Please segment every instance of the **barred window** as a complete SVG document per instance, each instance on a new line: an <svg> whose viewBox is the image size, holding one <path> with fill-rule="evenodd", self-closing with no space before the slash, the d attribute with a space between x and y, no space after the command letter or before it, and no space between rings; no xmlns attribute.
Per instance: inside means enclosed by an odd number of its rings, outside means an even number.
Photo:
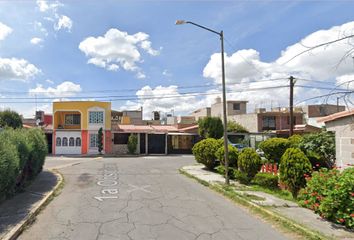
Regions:
<svg viewBox="0 0 354 240"><path fill-rule="evenodd" d="M99 123L103 123L104 121L104 115L102 111L91 111L93 112L89 112L89 123L97 124Z"/></svg>
<svg viewBox="0 0 354 240"><path fill-rule="evenodd" d="M81 139L82 138L78 137L76 139L76 146L81 146Z"/></svg>
<svg viewBox="0 0 354 240"><path fill-rule="evenodd" d="M68 146L68 141L67 137L63 137L62 144L62 146Z"/></svg>
<svg viewBox="0 0 354 240"><path fill-rule="evenodd" d="M80 114L66 114L65 117L65 125L80 125Z"/></svg>
<svg viewBox="0 0 354 240"><path fill-rule="evenodd" d="M69 146L75 146L75 142L74 137L70 137L69 140Z"/></svg>
<svg viewBox="0 0 354 240"><path fill-rule="evenodd" d="M62 138L58 137L56 139L56 146L61 146L61 139Z"/></svg>

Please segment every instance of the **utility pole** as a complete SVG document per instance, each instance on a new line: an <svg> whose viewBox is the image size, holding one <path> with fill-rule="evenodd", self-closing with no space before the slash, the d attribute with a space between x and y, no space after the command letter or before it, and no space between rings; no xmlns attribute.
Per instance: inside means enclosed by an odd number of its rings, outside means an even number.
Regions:
<svg viewBox="0 0 354 240"><path fill-rule="evenodd" d="M290 124L289 137L293 135L294 124L293 119L293 97L294 81L294 77L292 76L289 77L290 83L290 100L289 98L290 106L290 118L289 120Z"/></svg>
<svg viewBox="0 0 354 240"><path fill-rule="evenodd" d="M339 112L339 97L337 97L337 112Z"/></svg>

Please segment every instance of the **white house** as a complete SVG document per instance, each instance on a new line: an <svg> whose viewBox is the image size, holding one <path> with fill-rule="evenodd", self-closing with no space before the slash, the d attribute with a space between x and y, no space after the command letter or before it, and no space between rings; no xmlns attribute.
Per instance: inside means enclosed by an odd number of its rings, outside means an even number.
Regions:
<svg viewBox="0 0 354 240"><path fill-rule="evenodd" d="M344 169L350 166L354 166L354 110L348 110L350 111L345 111L333 114L322 118L317 121L320 122L324 122L328 131L332 131L335 132L336 156L336 164L340 169Z"/></svg>

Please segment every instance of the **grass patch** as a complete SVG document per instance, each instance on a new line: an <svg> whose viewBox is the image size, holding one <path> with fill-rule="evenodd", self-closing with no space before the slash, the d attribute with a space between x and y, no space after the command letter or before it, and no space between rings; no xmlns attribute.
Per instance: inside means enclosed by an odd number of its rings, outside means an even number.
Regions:
<svg viewBox="0 0 354 240"><path fill-rule="evenodd" d="M290 192L286 190L278 189L271 189L267 188L257 185L250 185L250 188L247 190L254 191L259 191L267 193L275 196L284 200L285 200L291 201L296 203L298 202L294 199L293 198Z"/></svg>

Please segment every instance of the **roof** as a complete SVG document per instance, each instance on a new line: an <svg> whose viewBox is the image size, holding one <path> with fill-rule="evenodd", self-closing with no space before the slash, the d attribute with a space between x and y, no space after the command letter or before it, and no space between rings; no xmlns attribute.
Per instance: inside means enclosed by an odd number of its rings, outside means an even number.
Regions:
<svg viewBox="0 0 354 240"><path fill-rule="evenodd" d="M176 127L168 125L125 125L120 124L112 126L112 131L124 132L131 133L163 133L174 132L178 132L178 130Z"/></svg>
<svg viewBox="0 0 354 240"><path fill-rule="evenodd" d="M321 131L321 128L307 124L303 124L299 125L295 125L293 130L295 134L296 133L306 133L317 132ZM283 133L289 133L289 129L283 129L281 130L276 130L276 133L280 134Z"/></svg>
<svg viewBox="0 0 354 240"><path fill-rule="evenodd" d="M354 110L347 110L349 111L344 111L332 114L333 115L329 115L318 119L317 122L326 122L324 123L337 120L341 118L347 117L353 115L354 115Z"/></svg>

